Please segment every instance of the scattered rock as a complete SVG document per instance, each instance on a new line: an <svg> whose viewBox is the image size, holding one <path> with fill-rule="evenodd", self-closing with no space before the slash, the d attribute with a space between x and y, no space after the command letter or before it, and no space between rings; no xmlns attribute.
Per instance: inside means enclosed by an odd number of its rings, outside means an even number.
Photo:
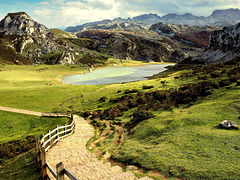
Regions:
<svg viewBox="0 0 240 180"><path fill-rule="evenodd" d="M222 128L229 129L238 129L237 125L238 127L237 123L234 122L229 120L224 120L224 121L220 123L220 125Z"/></svg>
<svg viewBox="0 0 240 180"><path fill-rule="evenodd" d="M106 151L104 155L103 154L103 159L109 159L111 156L111 154L110 154Z"/></svg>
<svg viewBox="0 0 240 180"><path fill-rule="evenodd" d="M137 167L132 165L128 165L127 167L126 165L126 170L128 170L133 171L139 169Z"/></svg>

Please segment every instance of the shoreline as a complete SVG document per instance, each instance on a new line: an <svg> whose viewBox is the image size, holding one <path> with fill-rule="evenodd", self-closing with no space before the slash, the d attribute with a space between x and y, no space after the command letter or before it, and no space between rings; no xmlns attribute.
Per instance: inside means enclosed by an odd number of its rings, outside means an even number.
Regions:
<svg viewBox="0 0 240 180"><path fill-rule="evenodd" d="M62 81L60 81L64 84L71 85L106 85L117 84L121 84L133 82L148 80L154 75L164 71L167 70L165 67L170 66L176 64L174 63L144 63L143 65L133 66L111 66L100 68L98 68L91 72L74 74L68 75L63 76ZM96 83L90 84L77 84L77 82L81 82L82 81L74 81L74 79L71 79L71 76L80 76L85 74L94 73L94 72L102 69L113 68L119 68L123 67L127 68L145 66L151 66L158 65L166 65L163 70L159 69L160 70L153 69L153 71L158 71L153 73L155 74L150 75L146 74L142 77L143 76L139 76L139 78L134 77L131 79L126 79L126 81L119 80L119 81L108 83L101 82L100 84ZM131 75L135 73L133 72L134 73L126 74L122 74L114 76L97 77L95 78L83 81L82 82L88 82L86 81L92 82L90 81L95 81L98 79L113 78L117 78L126 76L126 78ZM68 76L69 79L65 80ZM139 70L135 71L138 72L138 71ZM111 81L110 79L109 81Z"/></svg>

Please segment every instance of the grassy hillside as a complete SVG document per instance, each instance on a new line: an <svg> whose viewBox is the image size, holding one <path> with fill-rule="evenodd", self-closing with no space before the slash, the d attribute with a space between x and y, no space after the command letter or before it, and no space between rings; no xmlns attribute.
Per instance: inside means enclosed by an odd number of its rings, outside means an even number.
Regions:
<svg viewBox="0 0 240 180"><path fill-rule="evenodd" d="M101 157L107 152L111 154L113 159L129 164L133 164L138 166L151 175L153 170L157 170L167 177L184 177L184 179L238 179L240 174L238 160L240 161L239 130L224 130L219 127L219 123L225 120L230 120L240 124L240 81L239 57L233 61L221 64L193 70L176 72L167 77L150 81L154 87L150 90L139 89L120 92L117 98L113 98L110 96L102 97L98 109L92 112L92 116L90 122L96 127L97 131L95 138L90 145L91 149ZM155 89L156 84L152 82L157 82L163 85ZM87 117L90 113L86 112L83 114ZM167 81L166 86L164 81Z"/></svg>
<svg viewBox="0 0 240 180"><path fill-rule="evenodd" d="M58 125L62 125L70 123L68 118L53 118L41 117L33 116L22 114L14 113L10 112L0 111L0 122L2 129L0 133L0 143L2 143L14 140L20 140L24 139L28 136L32 136L39 137L43 133L49 132L47 131L53 129Z"/></svg>
<svg viewBox="0 0 240 180"><path fill-rule="evenodd" d="M54 28L56 29L51 29L49 30L60 38L73 38L73 39L77 38L76 35L75 35L71 33L66 32L59 29L58 29Z"/></svg>
<svg viewBox="0 0 240 180"><path fill-rule="evenodd" d="M11 162L3 167L0 167L0 180L7 180L5 179L12 180L22 180L26 179L31 180L38 180L42 179L41 173L41 169L36 165L36 156L35 149L31 150L18 156L17 159Z"/></svg>
<svg viewBox="0 0 240 180"><path fill-rule="evenodd" d="M130 83L92 86L83 86L65 85L60 82L62 75L83 73L85 69L77 66L1 66L0 77L0 105L31 110L64 112L69 111L81 114L87 117L91 111L93 117L90 121L96 128L96 137L89 146L101 157L107 151L111 154L113 159L141 167L145 172L158 177L166 176L173 178L183 177L187 179L237 179L240 175L238 162L240 157L239 146L239 130L223 130L217 126L224 120L231 120L239 124L240 102L239 69L240 63L237 59L228 63L210 66L198 69L177 71L173 71L169 74L161 74L150 80ZM116 63L109 59L109 64Z"/></svg>

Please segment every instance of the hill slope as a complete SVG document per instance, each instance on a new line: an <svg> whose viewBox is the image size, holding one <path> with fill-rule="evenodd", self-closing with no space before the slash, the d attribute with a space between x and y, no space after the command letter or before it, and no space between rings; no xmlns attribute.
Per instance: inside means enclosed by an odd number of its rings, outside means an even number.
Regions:
<svg viewBox="0 0 240 180"><path fill-rule="evenodd" d="M184 55L178 44L169 39L165 37L152 32L135 33L129 32L120 31L98 30L86 30L86 31L75 34L80 38L86 38L91 39L94 41L86 47L90 48L88 49L96 50L103 53L108 54L117 58L123 59L127 58L141 60L151 60L159 62L164 61L174 61L180 59L184 57Z"/></svg>

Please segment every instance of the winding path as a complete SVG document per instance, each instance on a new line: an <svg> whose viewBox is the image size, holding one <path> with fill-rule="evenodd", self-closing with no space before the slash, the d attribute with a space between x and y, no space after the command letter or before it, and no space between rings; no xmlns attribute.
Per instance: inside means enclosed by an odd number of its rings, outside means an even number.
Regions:
<svg viewBox="0 0 240 180"><path fill-rule="evenodd" d="M90 138L94 136L94 129L82 118L76 115L74 115L75 126L75 130L74 134L61 140L55 145L51 148L49 150L46 154L46 160L54 170L56 166L59 162L63 162L64 166L77 176L81 180L136 180L138 179L131 171L123 172L121 167L117 166L113 166L109 163L105 163L97 158L93 153L86 149L86 144L90 139ZM41 116L41 113L39 112L30 111L4 107L0 106L0 110L26 114L32 115ZM148 180L152 178L144 177L140 180ZM53 176L49 178L54 179ZM65 179L69 179L66 176Z"/></svg>
<svg viewBox="0 0 240 180"><path fill-rule="evenodd" d="M43 114L41 112L37 112L33 111L25 110L12 108L0 106L0 110L5 111L18 113L30 115L40 116Z"/></svg>

